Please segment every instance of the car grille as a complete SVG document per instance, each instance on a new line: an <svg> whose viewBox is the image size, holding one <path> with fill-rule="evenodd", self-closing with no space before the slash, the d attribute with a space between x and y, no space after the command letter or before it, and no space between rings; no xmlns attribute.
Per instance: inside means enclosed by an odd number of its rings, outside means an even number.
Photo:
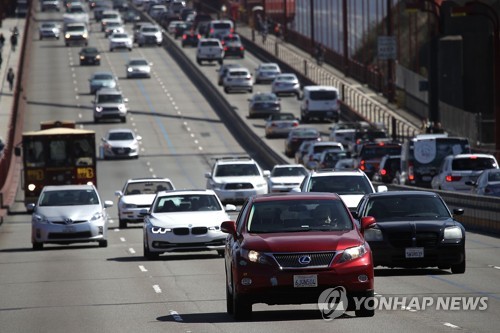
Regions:
<svg viewBox="0 0 500 333"><path fill-rule="evenodd" d="M433 232L417 232L415 236L415 244L412 239L414 234L410 232L399 232L397 233L388 233L388 239L390 243L393 247L399 248L403 248L415 246L420 247L429 247L436 246L439 240L438 234Z"/></svg>
<svg viewBox="0 0 500 333"><path fill-rule="evenodd" d="M192 234L193 235L200 235L205 234L208 232L208 228L206 227L194 227L190 229L191 228L184 227L180 227L182 228L174 228L173 231L174 234L180 236Z"/></svg>
<svg viewBox="0 0 500 333"><path fill-rule="evenodd" d="M69 223L65 221L54 221L50 222L53 224L62 225L68 225L82 223L89 222L86 220L75 220L77 221L72 221Z"/></svg>
<svg viewBox="0 0 500 333"><path fill-rule="evenodd" d="M252 189L254 188L252 184L250 183L228 183L225 185L225 189L228 190L235 190L248 189Z"/></svg>
<svg viewBox="0 0 500 333"><path fill-rule="evenodd" d="M115 154L126 154L130 153L131 149L130 148L122 147L118 148L112 148L112 152ZM146 206L147 209L150 206Z"/></svg>
<svg viewBox="0 0 500 333"><path fill-rule="evenodd" d="M117 107L103 107L102 110L102 112L118 112L119 110L119 108Z"/></svg>
<svg viewBox="0 0 500 333"><path fill-rule="evenodd" d="M49 233L48 235L48 239L53 240L59 240L72 239L89 238L93 235L88 231L84 231L86 232L66 233Z"/></svg>
<svg viewBox="0 0 500 333"><path fill-rule="evenodd" d="M221 246L225 245L225 239L219 239L221 240L216 240L207 242L191 243L181 243L159 242L153 242L153 246L156 248L165 249L177 247L178 248L193 248L205 246Z"/></svg>
<svg viewBox="0 0 500 333"><path fill-rule="evenodd" d="M335 256L336 252L322 252L320 253L297 253L277 254L273 254L274 257L281 269L296 269L325 268L329 266ZM299 260L305 257L309 257L311 261L307 264L300 264Z"/></svg>

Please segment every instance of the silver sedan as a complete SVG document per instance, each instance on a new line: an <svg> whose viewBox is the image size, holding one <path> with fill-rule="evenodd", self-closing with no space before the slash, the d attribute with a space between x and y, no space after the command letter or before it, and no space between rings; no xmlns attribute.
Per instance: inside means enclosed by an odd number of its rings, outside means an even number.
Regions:
<svg viewBox="0 0 500 333"><path fill-rule="evenodd" d="M127 78L139 77L143 77L150 78L151 76L151 68L152 64L145 59L141 58L135 58L129 60L126 65L126 74Z"/></svg>
<svg viewBox="0 0 500 333"><path fill-rule="evenodd" d="M139 158L139 142L143 137L136 135L134 131L129 129L112 129L107 132L106 136L101 139L102 143L102 150L104 159L115 158Z"/></svg>
<svg viewBox="0 0 500 333"><path fill-rule="evenodd" d="M271 91L277 95L291 94L296 96L297 98L300 97L300 91L301 91L299 79L295 74L291 73L284 73L276 76L276 77L272 83L271 87Z"/></svg>

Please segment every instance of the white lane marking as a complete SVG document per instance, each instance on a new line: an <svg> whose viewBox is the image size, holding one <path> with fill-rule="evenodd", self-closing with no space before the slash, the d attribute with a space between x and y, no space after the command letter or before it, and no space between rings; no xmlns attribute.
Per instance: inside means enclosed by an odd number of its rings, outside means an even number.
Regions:
<svg viewBox="0 0 500 333"><path fill-rule="evenodd" d="M138 266L141 271L143 272L147 272L148 270L142 265L140 265Z"/></svg>
<svg viewBox="0 0 500 333"><path fill-rule="evenodd" d="M446 322L444 323L443 324L443 325L454 329L460 329L460 327L450 323Z"/></svg>
<svg viewBox="0 0 500 333"><path fill-rule="evenodd" d="M490 265L488 265L488 267L500 270L500 266Z"/></svg>
<svg viewBox="0 0 500 333"><path fill-rule="evenodd" d="M155 171L153 170L155 169L151 168L148 170L152 173Z"/></svg>
<svg viewBox="0 0 500 333"><path fill-rule="evenodd" d="M152 286L155 292L159 294L160 293L162 292L160 287L158 286L160 285L154 285Z"/></svg>
<svg viewBox="0 0 500 333"><path fill-rule="evenodd" d="M129 253L134 254L137 252L132 248L129 248L128 252L129 250Z"/></svg>
<svg viewBox="0 0 500 333"><path fill-rule="evenodd" d="M120 239L123 243L124 242L126 241L124 237L120 237Z"/></svg>
<svg viewBox="0 0 500 333"><path fill-rule="evenodd" d="M173 310L170 310L170 313L172 317L173 317L175 321L179 322L183 321L182 317L178 314L179 313Z"/></svg>

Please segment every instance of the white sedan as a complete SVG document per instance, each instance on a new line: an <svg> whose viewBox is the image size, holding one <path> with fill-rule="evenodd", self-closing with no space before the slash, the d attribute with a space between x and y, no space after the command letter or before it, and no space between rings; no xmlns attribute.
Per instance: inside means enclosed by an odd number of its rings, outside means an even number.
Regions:
<svg viewBox="0 0 500 333"><path fill-rule="evenodd" d="M151 76L151 68L152 64L145 59L141 58L132 58L127 62L126 67L126 74L127 78L139 77L143 77L150 78Z"/></svg>
<svg viewBox="0 0 500 333"><path fill-rule="evenodd" d="M133 47L133 42L131 37L126 33L119 32L115 32L109 36L109 49L112 53L115 49L127 49L131 52Z"/></svg>
<svg viewBox="0 0 500 333"><path fill-rule="evenodd" d="M112 129L107 132L106 136L101 139L102 143L102 156L104 159L115 158L139 158L139 142L143 137L136 135L134 131L129 129Z"/></svg>
<svg viewBox="0 0 500 333"><path fill-rule="evenodd" d="M166 178L160 178L153 177L149 178L132 178L127 180L124 185L122 190L115 191L115 194L118 198L118 202L117 206L118 210L119 224L119 228L126 228L128 223L142 223L144 219L144 216L140 214L143 209L149 209L157 193L163 191L172 190L176 189L170 179Z"/></svg>
<svg viewBox="0 0 500 333"><path fill-rule="evenodd" d="M189 251L216 251L221 257L224 253L226 235L221 230L221 223L230 219L226 211L235 211L236 207L232 205L223 206L213 190L177 190L160 192L156 196L151 207L145 214L143 230L144 257L148 259L154 259L164 252Z"/></svg>

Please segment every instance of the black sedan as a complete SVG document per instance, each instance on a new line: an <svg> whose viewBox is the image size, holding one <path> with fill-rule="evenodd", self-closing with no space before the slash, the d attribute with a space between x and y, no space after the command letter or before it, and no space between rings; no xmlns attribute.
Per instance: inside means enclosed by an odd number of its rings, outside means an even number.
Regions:
<svg viewBox="0 0 500 333"><path fill-rule="evenodd" d="M79 53L80 65L100 65L100 59L101 59L99 50L97 48L93 47L83 47L80 51Z"/></svg>
<svg viewBox="0 0 500 333"><path fill-rule="evenodd" d="M280 113L281 107L281 103L279 98L273 93L260 93L260 92L253 95L252 98L248 99L249 105L249 118L253 118L257 116L264 116L266 117L272 114Z"/></svg>
<svg viewBox="0 0 500 333"><path fill-rule="evenodd" d="M375 266L414 268L423 267L437 267L441 269L451 269L452 274L463 274L466 268L465 253L465 229L459 222L455 220L453 215L463 215L463 209L454 209L452 214L440 196L436 193L424 191L388 191L390 192L368 194L364 196L358 206L356 214L359 219L366 216L373 216L376 221L376 227L365 231L365 238L372 249Z"/></svg>
<svg viewBox="0 0 500 333"><path fill-rule="evenodd" d="M194 31L186 31L182 36L182 47L190 46L195 47L197 47L198 43L198 42L201 38L200 34L199 34Z"/></svg>

